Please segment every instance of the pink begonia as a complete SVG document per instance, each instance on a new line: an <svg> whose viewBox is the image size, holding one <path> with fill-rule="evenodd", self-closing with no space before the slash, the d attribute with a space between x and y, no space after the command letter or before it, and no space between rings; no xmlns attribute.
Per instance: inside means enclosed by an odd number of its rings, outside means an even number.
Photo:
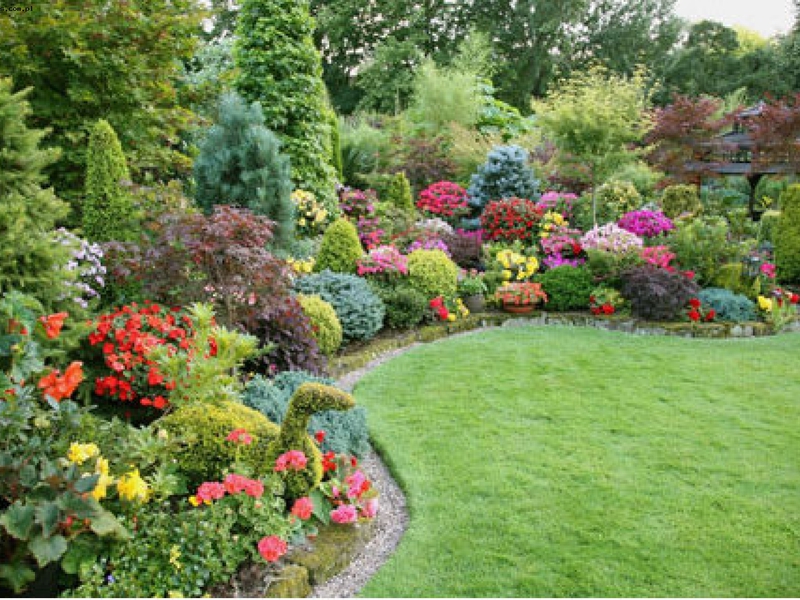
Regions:
<svg viewBox="0 0 800 600"><path fill-rule="evenodd" d="M367 255L358 261L357 274L361 276L375 274L393 274L408 275L408 258L392 245L383 245L371 249Z"/></svg>
<svg viewBox="0 0 800 600"><path fill-rule="evenodd" d="M330 513L331 520L339 524L347 524L356 522L358 517L357 510L353 505L343 504Z"/></svg>
<svg viewBox="0 0 800 600"><path fill-rule="evenodd" d="M302 451L292 450L283 454L277 458L274 469L275 472L280 472L288 470L293 470L298 471L304 469L307 464L307 459L305 455Z"/></svg>
<svg viewBox="0 0 800 600"><path fill-rule="evenodd" d="M250 480L243 476L236 474L230 474L225 477L223 484L226 491L231 495L239 493L244 490L247 484Z"/></svg>
<svg viewBox="0 0 800 600"><path fill-rule="evenodd" d="M370 489L370 483L362 472L359 469L345 479L348 486L347 495L350 498L360 498L361 495Z"/></svg>
<svg viewBox="0 0 800 600"><path fill-rule="evenodd" d="M268 562L276 562L279 558L285 554L288 548L286 542L279 537L273 535L261 539L258 544L258 550L260 555Z"/></svg>
<svg viewBox="0 0 800 600"><path fill-rule="evenodd" d="M291 514L296 516L302 520L306 520L310 518L313 512L313 508L314 508L312 500L308 497L301 497L296 500L293 505L291 510Z"/></svg>
<svg viewBox="0 0 800 600"><path fill-rule="evenodd" d="M236 443L241 443L245 445L249 445L252 441L252 437L249 435L245 429L235 429L226 437L226 441L230 441Z"/></svg>
<svg viewBox="0 0 800 600"><path fill-rule="evenodd" d="M378 502L377 498L372 498L365 503L361 508L361 516L365 518L370 519L374 518L377 514L378 510Z"/></svg>
<svg viewBox="0 0 800 600"><path fill-rule="evenodd" d="M657 266L657 267L667 269L670 263L676 256L673 252L671 252L668 246L654 246L652 247L647 247L642 249L641 256L647 263Z"/></svg>
<svg viewBox="0 0 800 600"><path fill-rule="evenodd" d="M221 499L226 493L225 487L221 483L215 482L204 482L199 487L196 494L196 498L200 501L210 503L211 501Z"/></svg>
<svg viewBox="0 0 800 600"><path fill-rule="evenodd" d="M776 276L776 268L775 264L765 262L765 263L761 264L760 268L760 272L770 279L774 279Z"/></svg>
<svg viewBox="0 0 800 600"><path fill-rule="evenodd" d="M249 481L245 484L244 491L248 496L255 498L259 498L263 495L264 491L264 487L263 483L259 480L247 480Z"/></svg>

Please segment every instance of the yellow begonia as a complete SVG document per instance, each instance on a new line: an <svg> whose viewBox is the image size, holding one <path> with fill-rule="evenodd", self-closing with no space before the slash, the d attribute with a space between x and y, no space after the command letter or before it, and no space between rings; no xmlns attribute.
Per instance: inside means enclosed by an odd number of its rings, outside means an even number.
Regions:
<svg viewBox="0 0 800 600"><path fill-rule="evenodd" d="M99 456L99 449L96 444L92 443L85 444L79 443L71 443L67 457L69 461L75 464L80 465L92 458Z"/></svg>
<svg viewBox="0 0 800 600"><path fill-rule="evenodd" d="M149 495L149 489L147 484L140 476L138 469L135 469L119 478L117 485L117 489L120 496L123 500L146 502Z"/></svg>
<svg viewBox="0 0 800 600"><path fill-rule="evenodd" d="M767 298L763 296L758 296L758 302L759 308L769 313L772 309L773 303L772 299Z"/></svg>
<svg viewBox="0 0 800 600"><path fill-rule="evenodd" d="M99 500L106 497L108 486L112 484L115 480L109 474L108 460L101 457L97 460L95 473L100 475L95 487L91 494L94 499Z"/></svg>

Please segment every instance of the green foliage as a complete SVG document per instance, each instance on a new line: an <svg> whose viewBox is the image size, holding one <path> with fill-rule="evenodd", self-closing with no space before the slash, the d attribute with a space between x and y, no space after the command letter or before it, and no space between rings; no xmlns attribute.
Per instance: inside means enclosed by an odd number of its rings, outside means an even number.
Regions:
<svg viewBox="0 0 800 600"><path fill-rule="evenodd" d="M777 202L781 195L792 182L790 179L784 177L767 175L760 178L754 191L754 198L757 204L763 206L768 206L774 209L778 210Z"/></svg>
<svg viewBox="0 0 800 600"><path fill-rule="evenodd" d="M47 142L63 148L62 158L48 169L51 185L77 208L83 194L89 135L98 119L105 119L112 124L128 154L129 165L133 179L140 179L146 173L158 180L166 180L187 174L191 167L188 149L181 141L182 135L195 124L195 116L179 103L176 81L179 76L182 62L192 56L203 14L195 0L131 0L124 2L53 0L26 11L1 11L0 16L0 72L10 74L19 86L33 88L30 98L38 126L51 129ZM80 214L75 212L73 224L80 223Z"/></svg>
<svg viewBox="0 0 800 600"><path fill-rule="evenodd" d="M679 184L670 186L664 189L661 198L660 203L662 210L667 217L673 219L685 213L692 215L698 214L703 210L696 186Z"/></svg>
<svg viewBox="0 0 800 600"><path fill-rule="evenodd" d="M357 268L357 262L362 256L364 252L355 225L342 217L335 221L325 230L314 267L315 271L320 272L327 269L338 273L355 273Z"/></svg>
<svg viewBox="0 0 800 600"><path fill-rule="evenodd" d="M702 303L705 309L712 309L716 311L715 320L723 321L740 322L753 321L757 318L753 302L745 296L740 294L736 294L729 289L715 288L707 288L700 291L698 298Z"/></svg>
<svg viewBox="0 0 800 600"><path fill-rule="evenodd" d="M641 196L636 188L631 182L615 180L611 180L598 187L596 191L597 209L597 221L601 223L616 221L625 213L638 209L641 205Z"/></svg>
<svg viewBox="0 0 800 600"><path fill-rule="evenodd" d="M781 216L781 212L777 210L766 210L760 217L758 229L758 242L768 242L774 245L776 238L778 226Z"/></svg>
<svg viewBox="0 0 800 600"><path fill-rule="evenodd" d="M585 310L589 305L589 298L595 286L592 276L588 269L564 265L547 271L535 277L536 281L540 282L548 297L546 309L556 311Z"/></svg>
<svg viewBox="0 0 800 600"><path fill-rule="evenodd" d="M586 266L595 280L611 287L619 287L621 284L621 274L630 267L642 264L643 261L638 252L621 253L615 253L592 249L587 250L587 261Z"/></svg>
<svg viewBox="0 0 800 600"><path fill-rule="evenodd" d="M412 252L408 257L408 276L410 286L422 294L429 300L438 296L450 297L456 294L457 285L458 267L442 250L428 250L420 249Z"/></svg>
<svg viewBox="0 0 800 600"><path fill-rule="evenodd" d="M643 198L650 198L654 193L657 183L664 177L663 173L655 170L642 161L639 161L625 164L611 174L611 180L631 182L639 194Z"/></svg>
<svg viewBox="0 0 800 600"><path fill-rule="evenodd" d="M697 281L702 284L708 284L714 281L720 266L726 263L738 262L748 249L748 244L744 242L735 243L728 240L729 227L726 220L719 217L702 217L690 221L684 220L676 220L676 229L671 232L667 238L667 244L676 255L676 260L684 270L691 270L696 273Z"/></svg>
<svg viewBox="0 0 800 600"><path fill-rule="evenodd" d="M230 204L250 209L253 213L266 216L275 222L273 244L280 248L287 248L294 236L295 223L294 206L290 198L292 190L289 159L281 153L281 145L276 136L264 126L264 118L259 102L254 102L249 106L236 94L228 93L220 101L218 123L210 128L200 148L200 154L195 162L194 173L197 186L196 201L207 212L211 212L215 204Z"/></svg>
<svg viewBox="0 0 800 600"><path fill-rule="evenodd" d="M283 143L283 149L290 157L294 188L312 192L325 206L331 215L336 213L335 170L331 163L332 152L326 92L322 79L321 60L313 41L314 22L310 16L307 0L288 2L284 0L244 0L238 16L234 57L239 73L235 84L240 94L248 100L260 102L263 108L266 126L277 134Z"/></svg>
<svg viewBox="0 0 800 600"><path fill-rule="evenodd" d="M54 162L60 153L56 149L39 149L39 143L47 132L28 128L26 124L31 108L25 99L30 90L12 93L12 80L0 78L0 200L2 207L0 214L0 295L16 289L34 296L53 309L64 291L65 268L70 256L69 249L55 241L55 222L68 214L68 206L56 197L52 189L43 189L45 178L43 170Z"/></svg>
<svg viewBox="0 0 800 600"><path fill-rule="evenodd" d="M468 190L469 204L478 215L489 201L515 197L532 200L538 199L538 189L539 185L529 164L527 151L518 146L497 146L490 151L485 162L471 178L471 182Z"/></svg>
<svg viewBox="0 0 800 600"><path fill-rule="evenodd" d="M313 334L322 353L329 356L335 353L341 345L343 333L341 324L332 305L318 296L308 296L300 295L298 298L304 313L308 316L312 326Z"/></svg>
<svg viewBox="0 0 800 600"><path fill-rule="evenodd" d="M85 196L82 207L82 220L83 232L87 239L94 241L127 240L133 237L134 232L133 206L129 195L121 184L130 178L124 153L115 131L107 121L99 119L93 128L89 139L86 164Z"/></svg>
<svg viewBox="0 0 800 600"><path fill-rule="evenodd" d="M385 308L379 297L374 294L366 280L357 276L337 273L326 270L320 273L301 278L296 283L297 291L307 295L318 295L333 306L341 324L345 340L370 339L379 331L382 326L385 313Z"/></svg>
<svg viewBox="0 0 800 600"><path fill-rule="evenodd" d="M290 502L299 497L307 496L311 490L318 486L322 477L322 463L320 450L307 433L311 415L318 412L328 410L346 411L354 407L355 403L351 395L334 387L316 383L304 383L294 393L289 403L289 407L281 426L279 436L269 444L266 457L271 464L281 455L292 450L303 452L308 461L305 469L299 471L289 470L281 473L285 486L284 497Z"/></svg>
<svg viewBox="0 0 800 600"><path fill-rule="evenodd" d="M331 162L335 171L336 180L342 180L343 174L343 160L341 142L341 136L339 126L339 120L335 111L330 107L327 112L328 116L328 122L331 132L331 151L332 155Z"/></svg>
<svg viewBox="0 0 800 600"><path fill-rule="evenodd" d="M377 116L373 119L364 114L340 119L340 127L342 154L342 178L344 183L351 186L360 187L367 185L364 177L372 173L379 167L381 157L389 155L391 147L391 138L386 128L376 126Z"/></svg>
<svg viewBox="0 0 800 600"><path fill-rule="evenodd" d="M780 198L781 215L778 221L775 239L775 255L778 277L781 281L790 282L800 282L800 184L794 184L785 190Z"/></svg>
<svg viewBox="0 0 800 600"><path fill-rule="evenodd" d="M232 465L236 462L238 473L251 476L272 472L272 461L266 457L267 446L278 436L279 428L262 414L235 401L225 400L216 404L198 403L183 406L158 421L158 425L169 433L170 454L176 460L181 472L188 478L191 487L203 482L221 479L227 473L232 472ZM245 429L253 438L253 443L246 445L226 441L226 437L235 429Z"/></svg>
<svg viewBox="0 0 800 600"><path fill-rule="evenodd" d="M357 108L361 111L376 111L386 114L396 114L402 111L408 106L414 90L415 82L415 72L424 59L423 54L412 40L399 40L394 36L389 36L376 47L369 61L358 74L357 87L363 94L358 102Z"/></svg>
<svg viewBox="0 0 800 600"><path fill-rule="evenodd" d="M475 72L453 69L441 69L431 60L427 60L417 71L415 75L413 97L408 114L410 120L418 127L430 133L437 133L452 122L467 127L473 127L478 119L482 100L478 92L478 78Z"/></svg>
<svg viewBox="0 0 800 600"><path fill-rule="evenodd" d="M395 329L406 329L416 326L423 320L428 304L428 299L426 295L414 288L405 280L399 280L394 282L388 281L370 280L370 286L383 302L386 308L385 323L388 327Z"/></svg>
<svg viewBox="0 0 800 600"><path fill-rule="evenodd" d="M632 314L636 317L658 321L670 321L676 319L686 307L690 299L696 296L700 290L697 284L680 273L672 272L650 265L641 265L626 270L622 275L622 284L621 291L624 297L630 301Z"/></svg>
<svg viewBox="0 0 800 600"><path fill-rule="evenodd" d="M390 182L383 200L386 203L399 209L408 214L415 214L415 208L412 196L410 184L404 172L398 172L393 177Z"/></svg>
<svg viewBox="0 0 800 600"><path fill-rule="evenodd" d="M311 435L323 430L326 435L320 447L321 452L365 456L369 449L366 410L360 405L346 411L326 410L314 413L306 431ZM288 409L290 398L303 383L312 382L328 385L334 385L334 381L328 378L321 378L302 371L286 371L278 374L272 381L259 376L248 383L242 398L244 404L262 413L272 421L279 424L283 422Z"/></svg>
<svg viewBox="0 0 800 600"><path fill-rule="evenodd" d="M743 266L742 262L723 263L719 268L712 283L717 287L724 288L733 292L744 292L750 286L751 282L744 279Z"/></svg>

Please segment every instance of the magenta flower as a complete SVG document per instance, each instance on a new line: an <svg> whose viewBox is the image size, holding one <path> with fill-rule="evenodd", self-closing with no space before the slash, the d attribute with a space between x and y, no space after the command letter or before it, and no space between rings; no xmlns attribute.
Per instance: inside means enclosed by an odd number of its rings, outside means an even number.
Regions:
<svg viewBox="0 0 800 600"><path fill-rule="evenodd" d="M770 279L774 279L776 276L776 265L772 263L766 263L766 262L760 265L760 272Z"/></svg>
<svg viewBox="0 0 800 600"><path fill-rule="evenodd" d="M304 469L307 464L307 458L302 451L292 450L283 454L276 459L274 470L276 472L291 470L299 471Z"/></svg>
<svg viewBox="0 0 800 600"><path fill-rule="evenodd" d="M357 510L353 505L343 504L330 513L331 520L339 524L347 524L356 522L358 517Z"/></svg>

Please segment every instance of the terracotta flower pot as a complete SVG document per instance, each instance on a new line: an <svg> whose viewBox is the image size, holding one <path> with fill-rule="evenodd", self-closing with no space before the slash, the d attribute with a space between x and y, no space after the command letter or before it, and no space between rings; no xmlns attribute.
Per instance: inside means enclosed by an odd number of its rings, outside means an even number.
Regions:
<svg viewBox="0 0 800 600"><path fill-rule="evenodd" d="M503 307L506 312L517 314L528 314L534 311L535 305L533 304L522 304L504 303Z"/></svg>

